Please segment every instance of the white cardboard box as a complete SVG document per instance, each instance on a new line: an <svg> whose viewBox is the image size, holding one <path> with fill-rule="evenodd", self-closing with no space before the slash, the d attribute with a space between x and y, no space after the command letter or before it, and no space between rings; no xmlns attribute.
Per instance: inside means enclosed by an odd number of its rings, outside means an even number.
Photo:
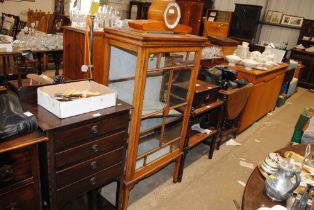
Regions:
<svg viewBox="0 0 314 210"><path fill-rule="evenodd" d="M11 52L13 50L13 46L12 43L0 42L0 52Z"/></svg>
<svg viewBox="0 0 314 210"><path fill-rule="evenodd" d="M113 106L117 105L116 104L117 92L103 85L97 83L93 81L79 81L81 82L76 82L54 85L48 86L44 86L37 89L37 94L38 104L60 118L65 118L89 112ZM82 98L71 101L60 101L56 100L55 95L60 94L69 89L74 89L80 91L85 91L100 92L102 95L86 98Z"/></svg>

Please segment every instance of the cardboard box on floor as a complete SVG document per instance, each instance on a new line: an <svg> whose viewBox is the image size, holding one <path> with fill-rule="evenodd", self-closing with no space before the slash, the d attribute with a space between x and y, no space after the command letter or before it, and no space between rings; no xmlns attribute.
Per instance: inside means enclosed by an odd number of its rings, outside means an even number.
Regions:
<svg viewBox="0 0 314 210"><path fill-rule="evenodd" d="M76 82L54 85L48 86L44 86L37 89L37 94L38 104L60 118L65 118L97 110L110 107L116 105L117 92L103 85L97 83L93 81L79 81L81 82ZM87 91L98 92L102 95L86 98L82 98L71 101L60 101L56 100L55 95L60 94L69 89L74 89L80 91Z"/></svg>

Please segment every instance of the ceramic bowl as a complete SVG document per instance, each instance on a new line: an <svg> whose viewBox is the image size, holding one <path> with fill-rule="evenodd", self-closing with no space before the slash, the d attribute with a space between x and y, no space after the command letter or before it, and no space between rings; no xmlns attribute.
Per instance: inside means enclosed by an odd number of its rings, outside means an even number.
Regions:
<svg viewBox="0 0 314 210"><path fill-rule="evenodd" d="M246 59L242 60L243 63L246 68L244 69L248 70L252 70L251 69L256 67L259 63L253 60L249 59Z"/></svg>
<svg viewBox="0 0 314 210"><path fill-rule="evenodd" d="M228 61L230 66L233 66L241 61L241 58L236 55L228 55L226 56L225 56L227 61Z"/></svg>

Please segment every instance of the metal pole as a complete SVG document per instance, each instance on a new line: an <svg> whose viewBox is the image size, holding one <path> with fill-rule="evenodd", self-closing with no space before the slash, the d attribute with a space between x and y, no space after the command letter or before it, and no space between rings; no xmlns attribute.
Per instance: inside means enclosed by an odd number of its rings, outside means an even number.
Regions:
<svg viewBox="0 0 314 210"><path fill-rule="evenodd" d="M91 15L91 20L90 35L90 58L89 73L89 78L92 79L92 75L93 61L93 57L94 39L93 35L94 31L94 24L95 16Z"/></svg>

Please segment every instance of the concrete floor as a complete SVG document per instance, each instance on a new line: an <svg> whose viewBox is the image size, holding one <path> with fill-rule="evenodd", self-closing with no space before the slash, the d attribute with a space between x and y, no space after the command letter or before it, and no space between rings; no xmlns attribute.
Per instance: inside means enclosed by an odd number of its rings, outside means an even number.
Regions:
<svg viewBox="0 0 314 210"><path fill-rule="evenodd" d="M239 164L241 160L248 163L252 163L254 167L270 152L286 146L289 144L298 117L305 107L314 107L314 93L311 93L304 89L299 88L297 93L288 99L287 103L266 116L239 135L236 139L242 146L221 146L220 150L215 152L212 160L207 160L207 155L209 148L207 145L201 144L191 150L187 157L182 183L172 184L172 174L174 163L168 166L159 172L137 184L130 194L129 205L130 210L199 210L233 210L237 209L233 200L234 200L240 205L245 184L252 170L251 168L244 167Z"/></svg>

